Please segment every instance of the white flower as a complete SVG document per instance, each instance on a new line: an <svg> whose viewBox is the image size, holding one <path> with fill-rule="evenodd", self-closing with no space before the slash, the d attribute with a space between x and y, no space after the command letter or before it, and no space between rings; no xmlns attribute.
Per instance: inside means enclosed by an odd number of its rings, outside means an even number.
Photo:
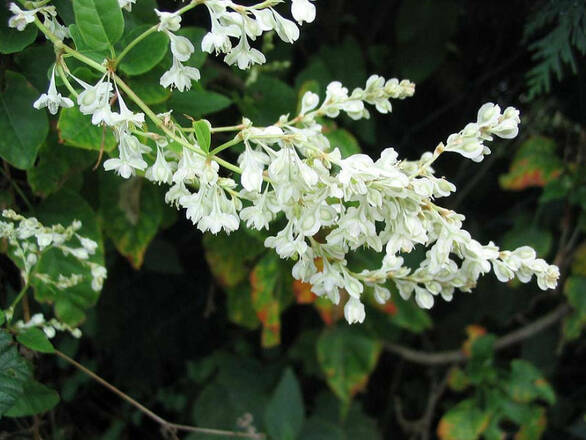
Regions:
<svg viewBox="0 0 586 440"><path fill-rule="evenodd" d="M148 168L144 176L149 180L155 182L159 184L163 183L170 184L172 181L173 172L170 164L166 161L163 153L161 148L158 148L157 155L155 162L152 167Z"/></svg>
<svg viewBox="0 0 586 440"><path fill-rule="evenodd" d="M78 95L77 100L81 113L88 115L92 115L97 114L96 121L95 126L106 119L109 119L109 115L111 114L109 102L112 95L113 88L111 83L108 81L104 83L104 77L94 86L78 81L81 83L85 90Z"/></svg>
<svg viewBox="0 0 586 440"><path fill-rule="evenodd" d="M66 97L62 97L60 93L58 93L55 83L55 68L53 68L50 82L48 92L41 95L33 104L34 108L39 109L47 107L50 113L54 115L59 111L59 107L69 108L74 105L72 100Z"/></svg>
<svg viewBox="0 0 586 440"><path fill-rule="evenodd" d="M359 299L352 297L347 301L344 307L344 314L345 318L349 324L357 323L362 323L365 318L365 311L364 304L361 303Z"/></svg>
<svg viewBox="0 0 586 440"><path fill-rule="evenodd" d="M290 20L286 19L273 10L273 14L275 19L275 30L280 38L284 41L288 43L292 43L298 39L300 34L299 29L295 23Z"/></svg>
<svg viewBox="0 0 586 440"><path fill-rule="evenodd" d="M309 91L304 94L302 101L301 110L300 114L304 115L304 114L315 109L319 103L319 96L316 94L310 91Z"/></svg>
<svg viewBox="0 0 586 440"><path fill-rule="evenodd" d="M129 110L124 101L119 91L117 89L118 98L119 112L113 112L109 115L109 119L105 122L116 127L120 130L125 130L129 128L131 123L140 126L144 123L145 116L144 113L135 113Z"/></svg>
<svg viewBox="0 0 586 440"><path fill-rule="evenodd" d="M128 10L126 11L131 11L132 9L132 5L137 1L135 0L118 0L119 6L122 8Z"/></svg>
<svg viewBox="0 0 586 440"><path fill-rule="evenodd" d="M221 53L228 53L232 48L232 44L228 35L222 32L216 31L218 32L208 32L204 37L202 41L202 51L210 53L215 52L216 54Z"/></svg>
<svg viewBox="0 0 586 440"><path fill-rule="evenodd" d="M262 64L266 62L265 56L258 50L250 47L246 35L242 35L241 39L237 46L232 49L223 60L229 65L237 64L240 69L243 70L247 69L254 64Z"/></svg>
<svg viewBox="0 0 586 440"><path fill-rule="evenodd" d="M157 28L157 31L168 31L175 32L179 30L181 25L180 25L182 18L177 12L172 13L166 12L162 12L156 9L154 10L159 17L160 22Z"/></svg>
<svg viewBox="0 0 586 440"><path fill-rule="evenodd" d="M34 22L35 18L35 14L39 11L38 9L30 10L23 10L18 7L14 2L9 5L9 9L14 15L8 20L8 27L15 28L19 31L23 31L27 25Z"/></svg>
<svg viewBox="0 0 586 440"><path fill-rule="evenodd" d="M168 32L169 37L171 42L171 51L174 57L179 61L184 62L188 60L191 56L195 49L193 45L189 39L185 37L172 34L173 33Z"/></svg>
<svg viewBox="0 0 586 440"><path fill-rule="evenodd" d="M192 81L198 81L200 78L200 71L196 68L182 65L180 61L176 58L173 58L173 66L161 76L160 83L162 87L176 87L181 92L190 89Z"/></svg>
<svg viewBox="0 0 586 440"><path fill-rule="evenodd" d="M269 157L264 153L253 150L247 143L244 153L239 157L238 161L242 169L241 182L243 187L247 190L253 192L260 192L262 184L264 167L269 161Z"/></svg>
<svg viewBox="0 0 586 440"><path fill-rule="evenodd" d="M374 292L375 300L380 304L384 304L391 298L391 294L389 290L379 285L375 285L374 288Z"/></svg>
<svg viewBox="0 0 586 440"><path fill-rule="evenodd" d="M305 21L309 23L314 22L316 14L316 9L314 5L308 0L292 0L291 9L292 14L295 20L301 25Z"/></svg>

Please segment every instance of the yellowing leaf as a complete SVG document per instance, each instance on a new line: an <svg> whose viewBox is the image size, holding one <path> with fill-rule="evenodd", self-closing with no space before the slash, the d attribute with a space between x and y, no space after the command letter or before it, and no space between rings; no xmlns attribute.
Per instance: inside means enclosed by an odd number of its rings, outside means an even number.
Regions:
<svg viewBox="0 0 586 440"><path fill-rule="evenodd" d="M524 142L520 147L515 156L512 162L509 173L501 176L499 180L501 187L506 190L517 191L523 190L530 187L542 187L560 175L562 171L562 163L555 153L556 146L554 140L544 137L532 137Z"/></svg>

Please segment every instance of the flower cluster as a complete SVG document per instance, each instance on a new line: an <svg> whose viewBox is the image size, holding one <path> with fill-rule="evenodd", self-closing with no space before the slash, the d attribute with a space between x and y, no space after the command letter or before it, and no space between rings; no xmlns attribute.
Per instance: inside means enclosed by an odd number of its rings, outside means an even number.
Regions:
<svg viewBox="0 0 586 440"><path fill-rule="evenodd" d="M54 318L47 321L42 313L38 313L33 315L28 322L20 320L15 323L15 327L17 331L22 332L30 328L40 328L50 340L55 337L57 331L68 331L73 337L79 339L82 335L80 328L73 328L62 322Z"/></svg>
<svg viewBox="0 0 586 440"><path fill-rule="evenodd" d="M209 0L204 3L210 13L211 27L210 32L206 34L202 42L202 50L209 53L221 53L226 54L224 60L229 65L235 64L241 69L246 69L255 64L262 64L266 62L265 56L258 50L251 47L249 39L253 41L265 32L274 30L282 40L288 43L292 43L298 39L300 34L298 26L292 21L283 17L273 7L281 0L270 0L251 6L244 6L236 4L229 0ZM315 6L308 0L293 0L291 4L291 11L294 18L300 25L305 21L312 22L315 18ZM233 45L231 38L237 39L238 43Z"/></svg>
<svg viewBox="0 0 586 440"><path fill-rule="evenodd" d="M68 28L57 21L57 13L55 7L46 5L36 8L28 10L23 10L14 3L10 3L9 8L10 12L13 14L8 22L9 27L17 29L19 31L23 31L27 25L33 23L36 17L36 13L40 13L43 17L43 24L55 35L60 39L70 38L70 32Z"/></svg>
<svg viewBox="0 0 586 440"><path fill-rule="evenodd" d="M7 239L12 255L21 263L22 277L27 284L32 276L45 284L50 285L60 290L72 287L84 281L84 276L75 272L69 275L59 274L57 278L44 273L39 273L36 266L42 255L50 249L58 249L64 256L71 256L83 267L89 268L91 275L91 286L94 291L100 291L107 276L107 271L104 267L89 260L90 256L95 254L98 244L94 241L77 233L82 225L80 221L75 220L68 228L58 224L49 227L42 224L34 217L24 217L11 210L4 210L1 215L6 221L0 220L0 238Z"/></svg>
<svg viewBox="0 0 586 440"><path fill-rule="evenodd" d="M329 83L322 101L316 93L308 92L302 97L300 112L295 116L283 115L270 127L256 127L245 118L232 141L210 152L201 148L193 131L178 126L169 112L152 118L164 133L139 132L142 140L149 139L156 149L156 158L150 167L142 156L152 150L137 138L135 128L143 126L145 115L128 109L118 89L117 78L109 71L93 86L73 77L84 90L76 97L80 112L91 116L93 124L111 126L119 142L119 157L106 160L103 167L127 179L141 170L154 183L171 185L165 196L166 203L185 209L186 216L203 232L230 232L238 229L242 221L251 229L267 229L278 216L285 225L265 240L265 246L274 249L281 258L295 260L292 272L294 279L310 283L315 294L327 297L336 304L345 300L344 314L349 323L362 322L365 316L364 295L368 289L381 304L390 299L389 283L393 282L402 298L413 297L421 308L431 308L438 296L450 302L456 289L470 292L480 276L493 270L499 280L508 281L515 277L526 283L535 275L539 287L544 290L556 287L559 270L536 256L532 248L524 247L511 251L501 250L493 243L481 244L463 229L464 216L435 204L436 199L446 197L455 191L455 186L443 177L436 176L431 165L444 152L454 152L479 163L491 150L485 145L495 137L510 139L518 134L519 112L511 106L502 112L498 105L487 103L479 109L476 120L416 161L400 160L394 148L386 148L376 160L364 154L355 154L345 158L324 134L324 118L337 118L342 113L355 120L369 118L368 104L384 115L392 111L391 100L408 98L415 93L414 83L372 75L363 87L350 91L339 82ZM267 0L252 6L240 6L229 0L204 0L211 17L211 30L202 40L202 50L225 54L226 63L245 69L252 64L265 62L265 55L250 46L249 39L253 41L264 32L274 30L283 41L293 42L300 36L297 25L273 10L279 0ZM193 43L180 35L181 13L192 4L174 13L157 11L159 21L156 30L169 36L174 65L161 77L161 85L186 91L199 76L197 69L184 65L195 50ZM379 256L378 266L356 271L348 264L348 255L364 247ZM38 108L47 106L51 112L74 103L57 93L53 76L48 90L34 105ZM315 19L315 7L310 0L291 0L293 18L300 24ZM245 144L236 166L221 159L215 153L238 143ZM415 269L405 265L405 256L419 246L427 249L425 257ZM220 164L241 175L239 181L219 174ZM74 276L52 281L61 285L78 282ZM116 99L120 111L114 112L111 107ZM24 11L19 23L29 18Z"/></svg>

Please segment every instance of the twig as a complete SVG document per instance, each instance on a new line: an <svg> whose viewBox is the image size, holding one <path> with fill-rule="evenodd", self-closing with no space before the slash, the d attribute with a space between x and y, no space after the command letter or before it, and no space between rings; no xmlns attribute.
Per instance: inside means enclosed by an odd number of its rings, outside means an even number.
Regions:
<svg viewBox="0 0 586 440"><path fill-rule="evenodd" d="M494 350L498 351L521 342L553 325L570 312L570 306L566 303L559 306L551 312L531 323L525 326L511 332L497 339L494 345ZM460 350L433 352L418 351L392 342L385 343L385 349L400 356L404 359L411 362L426 365L439 365L463 362L467 359L465 353Z"/></svg>
<svg viewBox="0 0 586 440"><path fill-rule="evenodd" d="M156 422L160 424L163 431L176 437L175 433L179 431L194 432L204 434L221 436L226 437L234 437L256 439L265 439L265 434L248 433L197 427L173 423L166 420L144 406L99 376L62 352L55 350L55 354L80 370L121 398L129 403L139 410L144 414Z"/></svg>

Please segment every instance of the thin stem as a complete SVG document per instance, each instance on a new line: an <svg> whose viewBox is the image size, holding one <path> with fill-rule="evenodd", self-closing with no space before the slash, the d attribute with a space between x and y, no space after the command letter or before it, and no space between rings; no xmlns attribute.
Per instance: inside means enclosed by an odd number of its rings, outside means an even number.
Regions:
<svg viewBox="0 0 586 440"><path fill-rule="evenodd" d="M25 295L28 289L29 285L28 281L26 281L23 287L16 297L12 302L8 308L8 317L11 318L14 314L14 310L16 306L22 299ZM8 319L9 322L12 319Z"/></svg>
<svg viewBox="0 0 586 440"><path fill-rule="evenodd" d="M185 140L177 135L167 127L159 117L143 102L121 78L114 73L112 73L112 77L120 88L124 91L165 134L183 146L203 156L208 156L200 149L195 147ZM239 167L218 157L214 156L212 159L225 168L226 168L241 175L242 171Z"/></svg>
<svg viewBox="0 0 586 440"><path fill-rule="evenodd" d="M68 46L54 34L35 17L35 24L49 39L53 43L57 49L60 49L71 55L86 64L103 73L107 71L106 67L83 55L76 50Z"/></svg>
<svg viewBox="0 0 586 440"><path fill-rule="evenodd" d="M533 322L525 326L511 332L497 339L494 345L494 350L498 351L523 341L553 325L565 316L570 312L570 307L567 303L563 303L551 312L545 315ZM415 350L392 342L385 343L385 349L398 355L408 361L419 364L428 365L440 365L452 363L464 362L467 358L465 354L461 350L457 350L434 352L427 352Z"/></svg>
<svg viewBox="0 0 586 440"><path fill-rule="evenodd" d="M161 425L164 430L173 432L178 431L195 432L204 434L221 436L226 437L235 437L255 439L265 439L265 434L252 434L248 433L196 427L187 425L176 424L169 422L111 384L95 373L60 351L55 349L55 354L84 373L121 398L129 403L150 418Z"/></svg>
<svg viewBox="0 0 586 440"><path fill-rule="evenodd" d="M66 87L74 97L78 98L78 94L77 92L73 87L68 79L63 67L60 63L57 63L57 71L63 82Z"/></svg>
<svg viewBox="0 0 586 440"><path fill-rule="evenodd" d="M116 68L124 57L139 43L147 37L153 33L157 31L158 25L155 25L150 28L138 36L126 46L122 52L118 56L114 62L113 68L116 69Z"/></svg>
<svg viewBox="0 0 586 440"><path fill-rule="evenodd" d="M217 147L210 152L210 155L213 156L228 148L237 144L241 142L242 140L241 138L238 134L235 138Z"/></svg>

